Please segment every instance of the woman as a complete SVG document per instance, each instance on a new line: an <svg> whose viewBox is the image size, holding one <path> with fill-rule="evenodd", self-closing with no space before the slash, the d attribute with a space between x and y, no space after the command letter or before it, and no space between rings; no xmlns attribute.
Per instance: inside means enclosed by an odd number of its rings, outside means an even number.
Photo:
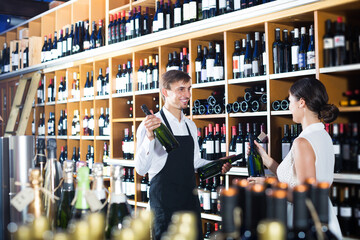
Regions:
<svg viewBox="0 0 360 240"><path fill-rule="evenodd" d="M283 161L279 164L267 154L263 148L255 141L255 143L266 167L275 174L277 175L279 181L288 183L291 187L304 183L307 178L313 177L319 182L325 181L332 184L333 180L334 165L335 159L332 141L330 135L325 131L323 121L329 123L335 120L339 111L337 107L328 103L328 96L325 87L320 81L313 78L302 78L294 83L290 88L289 93L289 108L292 114L293 121L296 123L301 123L303 131L294 141L290 151ZM342 238L340 227L332 207L329 207L329 213L330 217L329 226L330 230L340 239ZM249 178L249 181L253 181L258 182L264 180L260 178Z"/></svg>

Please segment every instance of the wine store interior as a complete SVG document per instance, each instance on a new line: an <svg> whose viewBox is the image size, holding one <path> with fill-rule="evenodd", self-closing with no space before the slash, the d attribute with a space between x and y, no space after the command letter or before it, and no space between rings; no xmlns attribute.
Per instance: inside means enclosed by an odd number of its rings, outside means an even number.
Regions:
<svg viewBox="0 0 360 240"><path fill-rule="evenodd" d="M0 2L0 234L0 240L284 240L360 240L360 0L13 0Z"/></svg>

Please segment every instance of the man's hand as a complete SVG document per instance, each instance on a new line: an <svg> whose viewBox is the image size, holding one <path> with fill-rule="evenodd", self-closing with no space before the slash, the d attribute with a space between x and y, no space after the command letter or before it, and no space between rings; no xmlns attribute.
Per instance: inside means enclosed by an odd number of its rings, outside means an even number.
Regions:
<svg viewBox="0 0 360 240"><path fill-rule="evenodd" d="M147 115L144 121L144 125L146 130L146 134L150 141L152 141L154 139L154 135L153 130L159 127L161 123L161 119L157 117L154 115L152 110L150 110L152 114L152 115Z"/></svg>
<svg viewBox="0 0 360 240"><path fill-rule="evenodd" d="M229 163L225 163L222 167L222 174L224 174L229 171L232 167L233 166Z"/></svg>

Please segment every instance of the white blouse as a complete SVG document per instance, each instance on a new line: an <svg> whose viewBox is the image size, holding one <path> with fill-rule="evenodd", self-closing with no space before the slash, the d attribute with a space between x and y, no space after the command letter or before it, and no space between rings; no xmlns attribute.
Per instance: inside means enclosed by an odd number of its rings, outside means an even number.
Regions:
<svg viewBox="0 0 360 240"><path fill-rule="evenodd" d="M316 175L316 180L319 182L327 182L331 185L333 181L334 175L334 168L335 158L333 145L332 140L328 133L325 131L323 123L316 123L310 125L304 129L298 137L305 138L309 142L313 149L316 157L315 161ZM287 155L278 167L277 170L277 176L279 181L287 183L291 188L299 184L299 182L296 173L294 158L292 148ZM340 239L342 239L342 236L339 224L332 205L329 198L329 227L332 232ZM289 213L288 220L291 221L288 225L292 226L292 204L289 204L288 213Z"/></svg>

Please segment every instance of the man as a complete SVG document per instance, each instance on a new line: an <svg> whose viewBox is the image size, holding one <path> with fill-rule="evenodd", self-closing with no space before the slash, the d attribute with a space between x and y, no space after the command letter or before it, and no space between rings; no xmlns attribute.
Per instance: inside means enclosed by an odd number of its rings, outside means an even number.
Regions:
<svg viewBox="0 0 360 240"><path fill-rule="evenodd" d="M155 212L154 229L154 239L157 240L161 238L162 233L166 231L171 220L172 214L177 211L192 211L196 213L198 225L197 229L198 233L198 239L203 239L200 212L200 207L198 197L193 193L196 186L194 170L210 162L199 158L199 147L197 141L197 129L195 123L184 116L182 110L186 109L191 96L191 79L188 74L181 71L171 70L162 75L160 83L160 90L165 103L161 111L154 115L150 115L140 124L137 134L137 144L135 160L135 167L137 172L141 175L148 173L151 181L150 194L150 207ZM173 134L181 146L168 153L166 152L158 140L154 137L153 130L160 126L161 121L165 124ZM223 173L227 172L232 166L228 163L223 166Z"/></svg>

